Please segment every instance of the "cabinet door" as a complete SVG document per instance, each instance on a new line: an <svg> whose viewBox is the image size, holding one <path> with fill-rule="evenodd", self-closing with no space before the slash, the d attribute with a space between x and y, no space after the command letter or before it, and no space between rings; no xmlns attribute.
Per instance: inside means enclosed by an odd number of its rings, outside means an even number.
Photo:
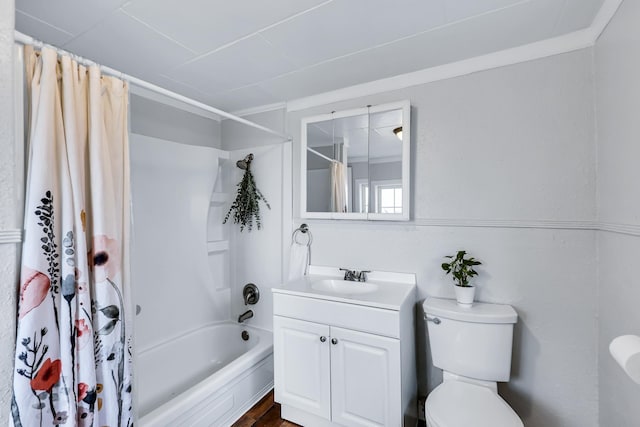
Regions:
<svg viewBox="0 0 640 427"><path fill-rule="evenodd" d="M330 381L330 349L329 326L277 316L274 316L274 368L275 400L280 403L290 405L313 414L329 419L331 414Z"/></svg>
<svg viewBox="0 0 640 427"><path fill-rule="evenodd" d="M401 369L399 340L333 327L331 327L331 357L332 407L332 421L347 427L356 426L374 426L397 427L401 426L403 417L401 405Z"/></svg>

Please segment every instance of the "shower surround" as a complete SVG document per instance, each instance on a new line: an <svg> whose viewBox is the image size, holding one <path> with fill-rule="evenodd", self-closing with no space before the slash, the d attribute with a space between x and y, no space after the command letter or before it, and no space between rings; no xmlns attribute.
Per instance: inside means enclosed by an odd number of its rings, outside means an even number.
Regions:
<svg viewBox="0 0 640 427"><path fill-rule="evenodd" d="M233 179L229 152L209 147L187 145L134 134L131 138L132 200L133 216L132 271L135 303L140 307L135 326L139 421L141 426L192 425L229 425L273 387L272 332L230 322L237 314L231 300L234 294L231 263L230 225L222 226L222 217L230 199L223 177L228 174ZM250 338L245 342L241 336L246 330Z"/></svg>

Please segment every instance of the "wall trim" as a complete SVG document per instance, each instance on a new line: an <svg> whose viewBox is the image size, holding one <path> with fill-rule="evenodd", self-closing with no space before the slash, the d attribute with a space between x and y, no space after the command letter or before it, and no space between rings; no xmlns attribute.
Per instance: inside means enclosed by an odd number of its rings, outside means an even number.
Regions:
<svg viewBox="0 0 640 427"><path fill-rule="evenodd" d="M436 226L453 227L501 228L548 229L579 230L598 230L598 224L593 221L546 220L504 220L482 219L416 219L413 223L417 226L432 227Z"/></svg>
<svg viewBox="0 0 640 427"><path fill-rule="evenodd" d="M627 224L617 223L604 223L600 222L599 225L599 231L621 234L636 236L640 236L640 225Z"/></svg>
<svg viewBox="0 0 640 427"><path fill-rule="evenodd" d="M475 228L512 228L535 229L589 230L598 230L598 223L593 221L546 220L504 220L482 219L435 219L419 218L408 221L378 221L356 220L345 220L337 222L334 220L294 218L294 222L305 222L319 224L330 224L336 226L347 226L351 225L366 226L374 226L379 225L405 227L445 227L460 228L464 227Z"/></svg>
<svg viewBox="0 0 640 427"><path fill-rule="evenodd" d="M303 110L309 108L390 91L404 89L410 87L453 78L488 70L544 58L591 47L593 46L617 11L623 0L605 0L602 6L590 26L584 29L556 37L496 52L442 65L377 80L311 96L292 100L286 103L288 112Z"/></svg>
<svg viewBox="0 0 640 427"><path fill-rule="evenodd" d="M15 229L13 230L0 230L0 244L5 244L22 243L22 230Z"/></svg>
<svg viewBox="0 0 640 427"><path fill-rule="evenodd" d="M462 228L466 227L473 228L507 228L540 229L581 230L586 230L607 232L637 236L640 236L640 225L617 223L609 223L589 221L543 220L502 220L480 219L417 219L410 221L386 221L346 220L342 221L315 219L307 219L295 218L293 223L302 222L321 224L330 224L334 226L342 226L359 225L374 226L378 225L408 227L443 227ZM0 244L22 243L22 230L15 229L13 230L0 230Z"/></svg>
<svg viewBox="0 0 640 427"><path fill-rule="evenodd" d="M575 230L608 232L636 236L640 236L640 225L591 221L545 220L503 220L481 219L434 219L420 218L409 221L383 221L349 220L338 221L327 219L307 219L294 217L294 223L306 222L312 224L323 224L335 226L370 226L374 227L380 225L402 227L428 227L475 228L503 228L538 229Z"/></svg>

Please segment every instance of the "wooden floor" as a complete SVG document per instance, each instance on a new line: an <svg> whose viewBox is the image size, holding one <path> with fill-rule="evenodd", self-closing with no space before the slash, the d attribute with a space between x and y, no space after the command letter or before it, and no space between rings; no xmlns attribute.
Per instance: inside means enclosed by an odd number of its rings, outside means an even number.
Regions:
<svg viewBox="0 0 640 427"><path fill-rule="evenodd" d="M281 419L280 404L274 402L274 395L272 390L237 421L232 427L301 427L296 424Z"/></svg>
<svg viewBox="0 0 640 427"><path fill-rule="evenodd" d="M297 424L281 419L280 404L274 402L274 394L272 390L237 421L232 427L302 427ZM417 427L426 427L426 424L424 420L419 420Z"/></svg>

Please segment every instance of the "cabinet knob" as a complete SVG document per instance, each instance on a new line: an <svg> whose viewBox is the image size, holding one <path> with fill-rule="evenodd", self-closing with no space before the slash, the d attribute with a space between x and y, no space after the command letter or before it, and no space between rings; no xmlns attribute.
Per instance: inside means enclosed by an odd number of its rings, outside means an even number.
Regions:
<svg viewBox="0 0 640 427"><path fill-rule="evenodd" d="M332 344L335 345L338 343L338 339L334 338L332 338L331 341Z"/></svg>
<svg viewBox="0 0 640 427"><path fill-rule="evenodd" d="M326 340L326 337L324 336L320 336L320 340L323 344Z"/></svg>

